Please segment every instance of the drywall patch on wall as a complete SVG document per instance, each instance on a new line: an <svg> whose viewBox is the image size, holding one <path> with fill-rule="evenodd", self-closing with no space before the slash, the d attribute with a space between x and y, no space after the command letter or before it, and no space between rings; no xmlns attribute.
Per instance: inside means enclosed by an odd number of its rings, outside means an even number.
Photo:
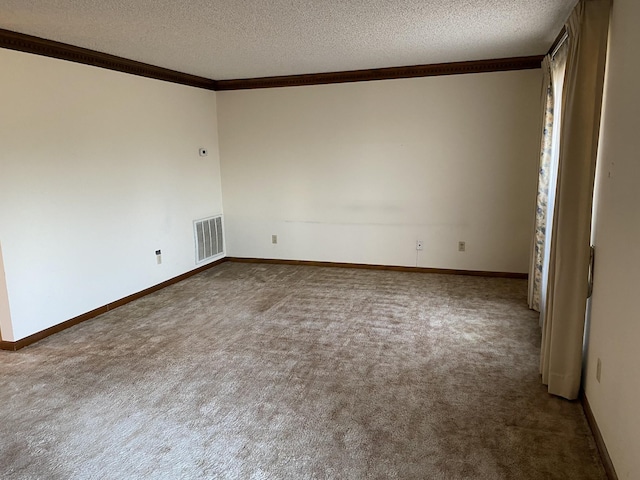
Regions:
<svg viewBox="0 0 640 480"><path fill-rule="evenodd" d="M217 92L222 176L229 256L293 259L495 271L527 272L533 219L540 130L540 70L522 71L246 91ZM458 241L465 241L466 252L458 252ZM416 251L416 240L423 240L423 250ZM277 245L271 242L272 235L278 235Z"/></svg>
<svg viewBox="0 0 640 480"><path fill-rule="evenodd" d="M1 242L0 245L0 329L1 339L7 341L12 341L14 340L12 324L11 323L11 316L5 276Z"/></svg>
<svg viewBox="0 0 640 480"><path fill-rule="evenodd" d="M640 92L637 87L640 77L640 58L636 52L640 37L636 22L640 15L640 4L632 0L616 0L613 4L597 177L597 195L594 208L595 212L594 239L596 248L594 285L585 375L585 392L619 479L640 479L640 458L637 453L640 442L640 416L638 412L638 400L640 396L640 356L638 348L640 344L640 324L638 310L638 299L640 295L640 245L637 240L640 236L640 163L638 159L640 140L637 130L637 122L640 115ZM596 379L600 359L600 382Z"/></svg>
<svg viewBox="0 0 640 480"><path fill-rule="evenodd" d="M3 112L0 118L0 228L15 341L196 268L194 256L193 220L222 213L216 115L216 93L10 50L0 50L0 102ZM208 156L199 156L199 148L208 148ZM158 263L155 251L162 250L162 263Z"/></svg>

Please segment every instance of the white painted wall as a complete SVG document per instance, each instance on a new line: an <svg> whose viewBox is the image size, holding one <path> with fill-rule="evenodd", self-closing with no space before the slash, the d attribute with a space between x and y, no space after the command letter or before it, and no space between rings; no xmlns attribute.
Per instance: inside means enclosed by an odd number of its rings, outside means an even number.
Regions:
<svg viewBox="0 0 640 480"><path fill-rule="evenodd" d="M13 332L2 331L4 340L14 341L196 268L192 220L222 212L216 121L216 93L82 65L0 49L0 232ZM155 249L162 249L163 264L156 265ZM198 147L208 147L209 156L199 157Z"/></svg>
<svg viewBox="0 0 640 480"><path fill-rule="evenodd" d="M638 129L640 115L640 57L636 49L640 42L640 31L636 23L640 17L640 3L634 0L615 0L613 7L597 180L598 193L595 202L595 230L596 260L585 386L586 394L620 479L640 479L640 416L638 409L640 394L640 313L638 306L640 291L640 140ZM601 381L597 383L595 376L598 357L602 362Z"/></svg>
<svg viewBox="0 0 640 480"><path fill-rule="evenodd" d="M246 91L217 92L223 190L229 255L238 256L516 272L527 272L532 228L539 151L541 70L531 70ZM416 253L415 240L424 240L424 251ZM466 241L466 253L458 253L458 241ZM271 234L278 234L278 245L271 245Z"/></svg>

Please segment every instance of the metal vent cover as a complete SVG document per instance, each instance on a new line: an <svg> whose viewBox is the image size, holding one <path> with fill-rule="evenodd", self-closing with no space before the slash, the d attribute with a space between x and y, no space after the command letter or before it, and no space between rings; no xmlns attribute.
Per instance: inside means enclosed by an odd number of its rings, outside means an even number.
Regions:
<svg viewBox="0 0 640 480"><path fill-rule="evenodd" d="M200 263L223 253L224 249L222 222L222 216L216 216L194 221L194 228L196 251L196 263Z"/></svg>

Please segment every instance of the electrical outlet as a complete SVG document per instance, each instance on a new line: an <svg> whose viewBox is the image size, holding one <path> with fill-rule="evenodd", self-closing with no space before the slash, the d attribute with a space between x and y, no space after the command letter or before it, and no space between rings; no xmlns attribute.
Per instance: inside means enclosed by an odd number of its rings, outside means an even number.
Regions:
<svg viewBox="0 0 640 480"><path fill-rule="evenodd" d="M599 383L601 379L601 372L602 366L601 359L599 358L597 359L596 374L596 379Z"/></svg>
<svg viewBox="0 0 640 480"><path fill-rule="evenodd" d="M461 252L465 252L466 250L466 242L464 241L459 241L458 244L458 251Z"/></svg>
<svg viewBox="0 0 640 480"><path fill-rule="evenodd" d="M421 251L423 250L423 241L419 240L417 240L416 243L416 250Z"/></svg>
<svg viewBox="0 0 640 480"><path fill-rule="evenodd" d="M277 235L273 235L272 234L271 239L272 244L276 244L278 243L278 239Z"/></svg>

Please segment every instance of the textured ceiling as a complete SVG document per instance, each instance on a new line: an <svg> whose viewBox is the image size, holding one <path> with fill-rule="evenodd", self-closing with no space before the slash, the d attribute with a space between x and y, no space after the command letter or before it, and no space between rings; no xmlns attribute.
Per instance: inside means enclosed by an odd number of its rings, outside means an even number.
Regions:
<svg viewBox="0 0 640 480"><path fill-rule="evenodd" d="M184 0L0 0L0 28L58 41L216 80L338 71L543 54L547 51L577 0Z"/></svg>

